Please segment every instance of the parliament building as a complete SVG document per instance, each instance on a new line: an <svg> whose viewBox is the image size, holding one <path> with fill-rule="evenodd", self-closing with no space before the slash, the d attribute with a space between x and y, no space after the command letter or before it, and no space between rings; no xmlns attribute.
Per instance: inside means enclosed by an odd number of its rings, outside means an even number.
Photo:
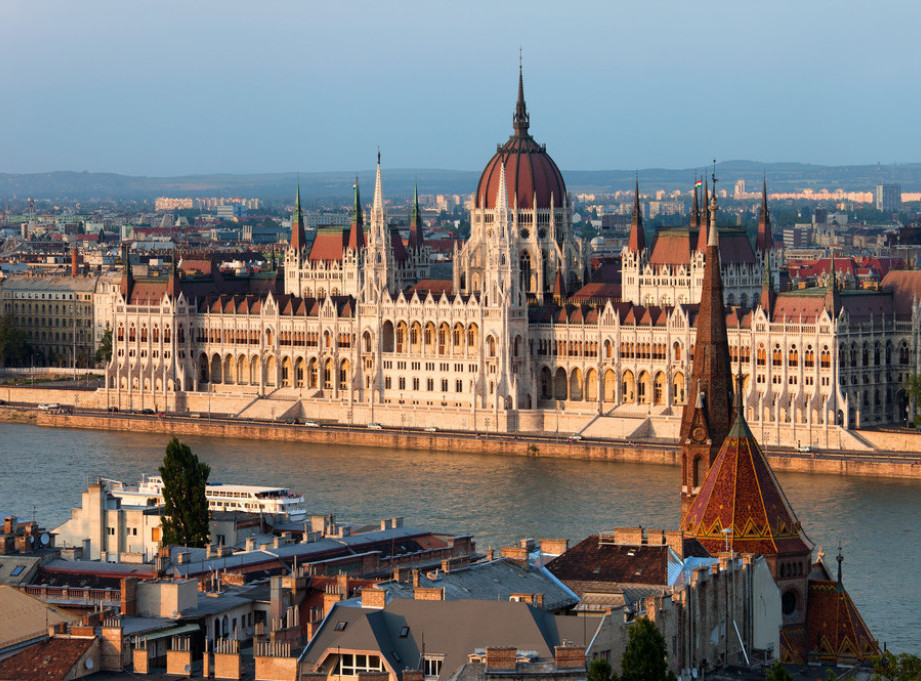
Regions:
<svg viewBox="0 0 921 681"><path fill-rule="evenodd" d="M227 277L209 262L183 262L166 276L136 279L128 265L112 297L113 355L105 373L108 404L131 408L220 412L243 418L324 418L346 423L508 432L554 431L598 437L679 437L682 410L700 395L691 375L707 257L717 257L722 280L725 326L732 372L742 375L741 408L761 443L841 447L852 443L854 427L905 421L908 403L904 380L921 369L921 279L916 272L889 272L878 291L844 289L832 271L826 286L778 292L779 266L765 190L755 244L741 230L720 225L716 193L694 191L689 226L661 230L647 246L637 200L629 242L622 253L620 295L595 294L610 288L592 279L588 246L574 231L572 202L558 166L531 134L521 75L511 135L486 164L470 204L471 237L454 251L452 279L431 279L432 254L425 241L416 197L406 241L392 227L386 215L380 157L370 209L362 204L357 181L350 226L320 230L308 245L298 193L284 265L268 273L246 277Z"/></svg>

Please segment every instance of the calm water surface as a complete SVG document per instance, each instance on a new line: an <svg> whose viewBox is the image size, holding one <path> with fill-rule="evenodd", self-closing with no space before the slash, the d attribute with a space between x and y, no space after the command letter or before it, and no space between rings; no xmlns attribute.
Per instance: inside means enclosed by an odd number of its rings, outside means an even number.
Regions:
<svg viewBox="0 0 921 681"><path fill-rule="evenodd" d="M498 547L523 537L565 537L575 542L588 534L618 526L677 527L679 511L679 470L665 466L550 460L390 450L358 447L186 437L182 439L212 468L211 480L285 486L304 493L310 512L336 514L340 520L362 523L402 515L407 525L436 530L473 533L479 548ZM780 474L781 483L811 539L832 558L840 541L845 555L844 581L874 634L893 649L921 654L921 541L921 482L820 475ZM71 508L78 505L88 477L102 476L134 482L143 473L156 473L168 437L149 434L55 429L15 424L0 424L0 512L35 519L52 528L69 518Z"/></svg>

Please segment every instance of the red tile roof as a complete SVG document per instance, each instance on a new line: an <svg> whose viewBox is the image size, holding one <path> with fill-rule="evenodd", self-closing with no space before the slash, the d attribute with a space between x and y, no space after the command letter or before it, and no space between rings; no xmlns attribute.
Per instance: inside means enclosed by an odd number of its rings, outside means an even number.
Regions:
<svg viewBox="0 0 921 681"><path fill-rule="evenodd" d="M805 554L810 552L811 548L798 520L770 466L741 414L737 413L733 425L683 522L685 531L694 535L707 550L714 554L725 549L726 535L722 534L724 529L731 528L730 544L733 551L771 556Z"/></svg>
<svg viewBox="0 0 921 681"><path fill-rule="evenodd" d="M347 244L348 232L340 229L332 228L318 230L310 250L308 258L312 262L323 261L341 261L343 256L343 252Z"/></svg>
<svg viewBox="0 0 921 681"><path fill-rule="evenodd" d="M881 653L878 644L873 637L849 595L835 580L810 580L808 585L807 612L808 651L810 659L848 664L852 664L859 661L867 661Z"/></svg>
<svg viewBox="0 0 921 681"><path fill-rule="evenodd" d="M0 681L64 681L95 642L95 638L70 638L54 637L42 641L26 648L7 658L0 661Z"/></svg>
<svg viewBox="0 0 921 681"><path fill-rule="evenodd" d="M600 543L598 535L591 535L549 562L546 567L552 574L578 593L588 591L603 591L605 586L612 587L616 584L648 584L667 585L668 549L666 545L646 545L634 546L619 544Z"/></svg>
<svg viewBox="0 0 921 681"><path fill-rule="evenodd" d="M910 316L912 305L915 299L921 299L921 271L912 271L900 270L887 273L881 283L881 287L893 291L894 309L901 316Z"/></svg>

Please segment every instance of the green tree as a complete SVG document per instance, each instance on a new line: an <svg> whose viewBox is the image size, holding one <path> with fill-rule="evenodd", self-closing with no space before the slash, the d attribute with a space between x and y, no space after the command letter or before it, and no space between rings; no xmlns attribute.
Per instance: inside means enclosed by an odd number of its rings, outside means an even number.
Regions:
<svg viewBox="0 0 921 681"><path fill-rule="evenodd" d="M112 355L112 328L106 327L95 354L95 359L97 363L101 363L108 364Z"/></svg>
<svg viewBox="0 0 921 681"><path fill-rule="evenodd" d="M209 541L209 513L205 490L211 467L200 461L187 445L181 444L175 437L168 443L162 465L158 469L163 481L164 505L162 523L163 545L178 545L190 547L204 547Z"/></svg>
<svg viewBox="0 0 921 681"><path fill-rule="evenodd" d="M667 650L664 638L654 623L646 617L636 619L629 629L627 646L622 656L620 681L674 681L675 676L668 666Z"/></svg>
<svg viewBox="0 0 921 681"><path fill-rule="evenodd" d="M921 415L918 414L921 409L921 375L917 374L910 374L907 379L905 386L909 403L909 421L915 425L921 424Z"/></svg>
<svg viewBox="0 0 921 681"><path fill-rule="evenodd" d="M0 367L19 364L25 361L29 353L26 333L15 325L11 314L0 316Z"/></svg>
<svg viewBox="0 0 921 681"><path fill-rule="evenodd" d="M911 654L903 653L897 656L888 651L874 660L873 667L874 675L871 681L921 681L921 658Z"/></svg>
<svg viewBox="0 0 921 681"><path fill-rule="evenodd" d="M784 665L778 660L770 667L769 667L765 675L766 681L792 681L792 677Z"/></svg>
<svg viewBox="0 0 921 681"><path fill-rule="evenodd" d="M609 662L602 658L597 658L591 661L587 675L587 681L616 681L612 668Z"/></svg>

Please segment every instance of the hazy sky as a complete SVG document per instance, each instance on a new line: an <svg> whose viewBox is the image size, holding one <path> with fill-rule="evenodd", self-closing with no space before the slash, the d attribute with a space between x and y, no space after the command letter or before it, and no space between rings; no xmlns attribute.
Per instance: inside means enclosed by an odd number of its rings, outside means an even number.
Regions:
<svg viewBox="0 0 921 681"><path fill-rule="evenodd" d="M509 134L516 92L519 45L524 51L525 87L532 132L564 170L704 167L710 158L849 164L921 161L918 144L921 3L904 0L789 0L542 2L291 0L0 0L0 172L97 171L152 175L196 173L355 170L371 168L379 144L385 168L480 169Z"/></svg>

